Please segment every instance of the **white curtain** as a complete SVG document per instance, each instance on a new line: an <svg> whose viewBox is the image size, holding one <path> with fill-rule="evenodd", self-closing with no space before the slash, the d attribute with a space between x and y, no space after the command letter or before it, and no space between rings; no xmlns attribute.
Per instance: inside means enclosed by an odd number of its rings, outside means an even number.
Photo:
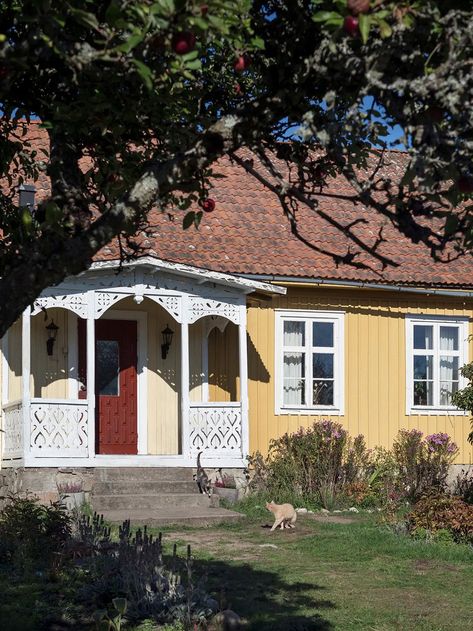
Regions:
<svg viewBox="0 0 473 631"><path fill-rule="evenodd" d="M284 328L283 345L286 347L292 347L296 346L300 347L305 345L305 322L295 321L284 321Z"/></svg>
<svg viewBox="0 0 473 631"><path fill-rule="evenodd" d="M458 350L458 327L440 326L440 349L449 351Z"/></svg>
<svg viewBox="0 0 473 631"><path fill-rule="evenodd" d="M305 403L304 398L305 383L304 364L304 353L298 352L284 352L284 359L283 375L284 383L284 404L295 405L300 405Z"/></svg>

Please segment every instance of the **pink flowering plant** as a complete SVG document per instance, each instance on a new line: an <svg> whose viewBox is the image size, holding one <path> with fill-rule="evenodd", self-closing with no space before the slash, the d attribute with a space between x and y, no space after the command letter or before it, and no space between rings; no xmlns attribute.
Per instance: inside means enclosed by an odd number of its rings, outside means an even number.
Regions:
<svg viewBox="0 0 473 631"><path fill-rule="evenodd" d="M300 428L297 432L290 434L286 433L281 437L272 441L267 459L257 452L250 460L250 465L255 469L254 483L280 501L291 501L296 496L331 509L342 498L344 486L360 479L370 457L362 435L352 440L341 424L328 420L315 422L310 428Z"/></svg>
<svg viewBox="0 0 473 631"><path fill-rule="evenodd" d="M399 473L398 480L398 490L402 496L409 500L414 501L427 492L433 489L443 491L446 487L446 482L449 468L458 452L458 447L446 433L437 433L429 435L423 438L423 433L416 429L408 430L402 429L399 433L397 438L394 442L393 451Z"/></svg>

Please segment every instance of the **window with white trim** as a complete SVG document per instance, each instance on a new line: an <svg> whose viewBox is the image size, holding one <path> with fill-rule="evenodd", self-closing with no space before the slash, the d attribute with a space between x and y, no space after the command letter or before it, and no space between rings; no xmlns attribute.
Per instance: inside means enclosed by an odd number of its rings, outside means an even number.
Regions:
<svg viewBox="0 0 473 631"><path fill-rule="evenodd" d="M276 319L276 413L284 413L313 411L317 413L342 413L343 403L343 313L311 311L277 311Z"/></svg>
<svg viewBox="0 0 473 631"><path fill-rule="evenodd" d="M437 319L425 317L408 317L406 321L407 355L407 414L413 414L427 412L443 412L458 411L451 403L452 394L464 386L460 373L461 366L467 362L468 352L467 340L468 336L468 323L466 319L446 318Z"/></svg>

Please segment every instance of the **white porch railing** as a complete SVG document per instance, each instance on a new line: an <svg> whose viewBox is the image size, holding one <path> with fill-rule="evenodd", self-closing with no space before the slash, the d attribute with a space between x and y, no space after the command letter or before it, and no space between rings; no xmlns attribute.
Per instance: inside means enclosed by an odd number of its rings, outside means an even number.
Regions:
<svg viewBox="0 0 473 631"><path fill-rule="evenodd" d="M205 403L190 403L189 421L190 425L190 434L189 443L191 456L195 457L199 451L206 452L206 457L219 456L233 456L242 457L242 411L240 402L220 403L215 402Z"/></svg>
<svg viewBox="0 0 473 631"><path fill-rule="evenodd" d="M70 400L32 399L30 406L30 452L32 456L41 457L88 457L88 409L86 400Z"/></svg>
<svg viewBox="0 0 473 631"><path fill-rule="evenodd" d="M3 408L3 459L10 460L21 459L24 455L22 405L21 401L15 401L5 405Z"/></svg>

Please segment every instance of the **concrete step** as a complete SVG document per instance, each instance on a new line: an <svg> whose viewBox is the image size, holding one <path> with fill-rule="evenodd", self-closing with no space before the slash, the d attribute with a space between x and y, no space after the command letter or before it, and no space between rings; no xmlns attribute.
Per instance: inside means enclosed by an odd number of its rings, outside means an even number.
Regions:
<svg viewBox="0 0 473 631"><path fill-rule="evenodd" d="M111 482L120 480L127 481L192 481L193 469L182 467L142 467L138 468L130 467L96 467L94 473L95 482Z"/></svg>
<svg viewBox="0 0 473 631"><path fill-rule="evenodd" d="M186 493L174 494L167 493L157 494L148 494L144 495L136 493L114 495L116 494L99 494L93 493L91 499L92 505L95 511L100 512L108 510L120 510L125 509L130 511L154 509L155 510L168 507L178 508L182 508L190 512L195 508L204 508L209 507L211 502L209 497L205 495L197 493L190 494Z"/></svg>
<svg viewBox="0 0 473 631"><path fill-rule="evenodd" d="M170 506L162 509L144 510L134 510L132 511L124 509L103 511L104 519L109 522L114 523L121 523L126 520L130 519L132 526L138 526L147 525L151 527L157 527L168 525L209 526L225 522L232 522L237 521L244 516L240 513L221 508L202 507L190 510L188 507L174 507Z"/></svg>
<svg viewBox="0 0 473 631"><path fill-rule="evenodd" d="M196 482L192 480L190 481L171 480L167 481L157 480L153 481L147 480L126 480L118 479L113 481L101 482L96 482L94 486L94 495L127 495L131 494L144 495L169 494L178 494L182 493L189 494L199 494Z"/></svg>

